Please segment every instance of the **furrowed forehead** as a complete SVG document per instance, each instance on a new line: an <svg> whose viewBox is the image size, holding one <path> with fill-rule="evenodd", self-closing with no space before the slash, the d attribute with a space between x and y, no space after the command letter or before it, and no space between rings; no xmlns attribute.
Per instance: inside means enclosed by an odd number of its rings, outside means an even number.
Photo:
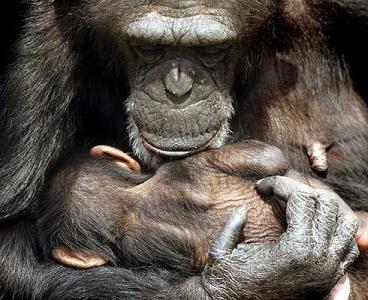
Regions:
<svg viewBox="0 0 368 300"><path fill-rule="evenodd" d="M228 14L228 10L220 7L210 7L197 4L202 1L171 1L176 3L185 2L187 6L183 7L184 3L181 3L180 8L169 6L156 5L142 6L135 6L127 15L132 17L127 19L123 29L124 35L130 40L145 43L169 45L179 45L186 46L223 44L237 39L238 36L235 25Z"/></svg>
<svg viewBox="0 0 368 300"><path fill-rule="evenodd" d="M163 7L171 9L178 9L207 8L211 8L210 7L214 8L227 7L229 3L232 7L235 4L240 0L229 0L225 1L221 0L167 0L149 0L151 1L143 0L118 0L126 6L135 7L150 6Z"/></svg>
<svg viewBox="0 0 368 300"><path fill-rule="evenodd" d="M129 39L144 42L155 44L181 45L185 46L204 45L222 44L237 39L237 32L230 26L229 27L230 21L225 18L219 19L212 16L204 15L176 18L161 15L155 12L152 12L127 25L125 29L125 33Z"/></svg>

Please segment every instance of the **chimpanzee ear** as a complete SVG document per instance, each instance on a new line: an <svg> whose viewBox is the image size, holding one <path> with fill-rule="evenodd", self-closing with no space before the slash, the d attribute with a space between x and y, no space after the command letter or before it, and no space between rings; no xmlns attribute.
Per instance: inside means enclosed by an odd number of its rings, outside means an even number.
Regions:
<svg viewBox="0 0 368 300"><path fill-rule="evenodd" d="M99 145L94 147L90 150L91 157L104 157L112 159L116 164L125 169L130 170L136 172L141 172L141 168L139 163L131 157L122 151L116 148L109 146L103 145Z"/></svg>
<svg viewBox="0 0 368 300"><path fill-rule="evenodd" d="M60 246L53 250L51 255L55 260L65 266L74 268L79 269L87 269L102 266L106 264L108 260L102 257L95 254L88 253L79 251L74 251L65 246Z"/></svg>

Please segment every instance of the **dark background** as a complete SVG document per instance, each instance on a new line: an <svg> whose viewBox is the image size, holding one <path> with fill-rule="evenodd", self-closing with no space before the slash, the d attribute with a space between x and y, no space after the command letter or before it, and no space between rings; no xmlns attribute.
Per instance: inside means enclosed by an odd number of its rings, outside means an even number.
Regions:
<svg viewBox="0 0 368 300"><path fill-rule="evenodd" d="M2 75L8 62L10 62L14 57L14 53L13 48L14 42L19 34L21 23L21 17L24 12L25 6L21 4L19 0L0 0L0 71Z"/></svg>

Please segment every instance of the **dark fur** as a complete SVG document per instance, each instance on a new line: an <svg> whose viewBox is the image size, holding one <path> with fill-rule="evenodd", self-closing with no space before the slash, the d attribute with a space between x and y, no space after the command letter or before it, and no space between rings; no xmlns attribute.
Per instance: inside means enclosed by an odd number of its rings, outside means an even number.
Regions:
<svg viewBox="0 0 368 300"><path fill-rule="evenodd" d="M130 197L125 190L130 187L134 187L146 181L151 176L129 172L117 166L109 160L80 157L67 162L52 180L49 189L41 203L39 211L40 217L38 222L45 258L49 259L51 251L60 245L65 245L71 249L95 253L108 259L110 265L131 268L135 267L160 266L166 269L176 270L186 276L194 275L195 271L191 261L202 240L205 245L206 238L204 226L206 222L206 212L193 204L175 200L182 197L179 192L167 199L161 199L152 194L151 199L142 203L141 199ZM136 215L138 224L129 224L129 213ZM161 228L156 225L161 224Z"/></svg>
<svg viewBox="0 0 368 300"><path fill-rule="evenodd" d="M112 250L117 239L116 234L119 230L119 224L113 213L115 207L120 204L116 201L116 189L142 183L149 177L139 174L131 173L119 168L109 161L102 159L93 159L84 157L69 159L67 164L63 163L60 167L62 171L53 178L47 190L49 190L40 202L40 216L39 220L41 236L45 256L49 257L52 250L62 243L72 249L88 249L108 258L112 263L116 263L117 259ZM129 199L123 199L129 204ZM97 189L90 188L91 185Z"/></svg>
<svg viewBox="0 0 368 300"><path fill-rule="evenodd" d="M14 52L13 45L19 34L20 20L21 20L20 13L23 7L18 1L5 1L0 4L0 34L2 37L2 42L0 46L0 77L2 81L6 69L8 64L14 59Z"/></svg>
<svg viewBox="0 0 368 300"><path fill-rule="evenodd" d="M150 269L145 271L105 268L81 272L64 268L52 263L44 263L40 258L40 247L37 243L34 213L38 206L39 196L59 159L95 144L109 144L123 148L128 146L124 123L126 118L121 108L121 99L126 99L128 88L122 85L124 75L119 67L120 58L110 40L87 25L77 31L79 10L73 10L74 14L69 15L59 6L57 19L52 11L50 1L29 1L30 5L18 45L18 58L8 75L6 93L2 100L0 195L0 271L1 275L0 288L3 295L10 295L17 299L42 298L60 299L67 298L129 298L168 298L172 291L179 299L185 289L186 296L198 299L200 295L190 294L203 291L184 284L173 290L172 282L177 279L177 273ZM288 154L296 169L310 171L302 149L306 138L325 139L332 147L329 155L330 171L326 179L354 209L367 209L367 118L367 109L352 80L358 73L350 48L347 55L354 64L347 65L344 57L346 50L332 30L338 22L357 23L363 36L367 29L367 3L363 0L344 0L329 2L321 1L305 1L308 11L282 9L270 20L264 33L260 34L254 49L244 55L238 71L237 102L237 115L234 119L234 138L256 138L278 146ZM109 1L105 1L97 10L101 17L114 7ZM360 93L366 95L361 80L356 80ZM97 49L108 61L97 62ZM239 1L240 12L250 7ZM103 46L95 41L106 41Z"/></svg>
<svg viewBox="0 0 368 300"><path fill-rule="evenodd" d="M227 159L232 154L230 148L223 157L225 162L214 159L207 153L201 153L191 158L162 166L153 177L125 170L108 159L84 157L70 159L53 177L39 209L40 217L38 221L45 257L48 258L53 250L62 245L74 250L97 254L101 257L107 258L111 264L126 267L159 266L180 271L188 276L203 269L207 261L210 246L228 217L240 203L246 203L249 212L247 225L240 240L250 243L272 242L277 240L285 228L285 217L279 202L262 197L255 192L255 182L266 176L275 175L284 175L288 169L288 163L278 149L259 143L250 144L242 147L244 156L252 152L262 163L254 163L256 159L241 160L242 166L236 166L239 161ZM197 194L201 194L201 188L211 186L214 199L196 201L195 197L186 198L181 189L168 190L167 183L170 178L188 187L197 185ZM144 194L153 185L155 190L149 190L149 195ZM206 171L210 176L199 176Z"/></svg>

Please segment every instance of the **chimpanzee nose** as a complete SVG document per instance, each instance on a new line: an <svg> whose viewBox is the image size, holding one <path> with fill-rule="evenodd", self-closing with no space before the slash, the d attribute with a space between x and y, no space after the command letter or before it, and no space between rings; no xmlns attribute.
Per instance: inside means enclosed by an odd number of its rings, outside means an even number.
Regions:
<svg viewBox="0 0 368 300"><path fill-rule="evenodd" d="M193 79L181 69L179 63L173 63L172 67L168 73L165 77L164 82L167 95L168 94L170 100L175 103L180 103L184 102L192 90L193 86Z"/></svg>

